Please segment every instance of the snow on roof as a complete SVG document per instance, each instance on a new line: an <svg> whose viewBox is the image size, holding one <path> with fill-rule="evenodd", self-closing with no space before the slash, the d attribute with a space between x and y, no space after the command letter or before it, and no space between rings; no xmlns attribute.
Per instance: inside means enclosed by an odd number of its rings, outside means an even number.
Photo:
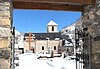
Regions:
<svg viewBox="0 0 100 69"><path fill-rule="evenodd" d="M70 31L75 30L75 26L71 25L73 26L66 27L66 29Z"/></svg>
<svg viewBox="0 0 100 69"><path fill-rule="evenodd" d="M58 25L58 24L51 20L48 24L49 25Z"/></svg>

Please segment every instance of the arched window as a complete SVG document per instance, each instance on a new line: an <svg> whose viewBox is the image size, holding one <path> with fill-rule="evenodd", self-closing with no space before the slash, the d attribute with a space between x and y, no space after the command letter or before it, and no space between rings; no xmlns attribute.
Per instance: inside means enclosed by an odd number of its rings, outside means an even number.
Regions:
<svg viewBox="0 0 100 69"><path fill-rule="evenodd" d="M69 49L67 47L67 52L69 52Z"/></svg>
<svg viewBox="0 0 100 69"><path fill-rule="evenodd" d="M42 50L44 50L44 46L42 46Z"/></svg>
<svg viewBox="0 0 100 69"><path fill-rule="evenodd" d="M54 26L52 26L52 31L54 31Z"/></svg>
<svg viewBox="0 0 100 69"><path fill-rule="evenodd" d="M56 50L56 46L54 46L54 50Z"/></svg>

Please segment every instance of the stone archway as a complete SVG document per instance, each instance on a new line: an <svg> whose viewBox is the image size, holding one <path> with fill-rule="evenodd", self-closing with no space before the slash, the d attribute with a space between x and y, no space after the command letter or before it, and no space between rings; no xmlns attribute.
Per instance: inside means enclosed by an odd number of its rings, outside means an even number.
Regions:
<svg viewBox="0 0 100 69"><path fill-rule="evenodd" d="M98 0L96 0L96 3L95 0L65 0L67 1L63 0L62 1L58 0L43 0L45 1L39 0L13 0L13 2L10 1L12 0L0 0L0 43L2 43L0 47L0 48L4 48L10 50L11 52L11 42L12 32L11 34L12 29L13 17L12 18L13 13L12 13L14 8L19 9L17 8L22 9L40 9L53 10L57 10L72 11L81 11L83 12L82 19L83 28L87 28L89 29L85 32L92 36L92 44L89 50L91 50L91 53L90 54L92 55L91 58L92 61L90 63L92 62L92 68L90 66L90 69L96 69L100 69L100 61L97 59L99 59L100 51L99 52L100 48L100 1ZM9 34L7 33L9 30ZM6 42L5 44L5 40L6 38ZM26 4L26 8L25 6ZM7 69L9 69L8 67Z"/></svg>

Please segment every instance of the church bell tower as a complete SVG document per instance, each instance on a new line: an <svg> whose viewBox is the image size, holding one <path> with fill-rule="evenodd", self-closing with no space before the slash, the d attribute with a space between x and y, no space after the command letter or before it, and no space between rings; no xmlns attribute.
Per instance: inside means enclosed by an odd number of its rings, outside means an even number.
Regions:
<svg viewBox="0 0 100 69"><path fill-rule="evenodd" d="M47 33L53 33L58 32L57 28L58 24L51 20L48 24L47 27Z"/></svg>

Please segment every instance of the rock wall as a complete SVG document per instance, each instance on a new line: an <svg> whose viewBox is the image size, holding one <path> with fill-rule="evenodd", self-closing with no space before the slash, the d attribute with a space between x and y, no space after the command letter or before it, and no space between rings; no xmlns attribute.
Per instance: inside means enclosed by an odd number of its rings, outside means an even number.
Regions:
<svg viewBox="0 0 100 69"><path fill-rule="evenodd" d="M88 5L84 7L84 11L81 19L80 19L81 21L78 22L81 22L82 20L82 27L84 29L88 28L87 29L85 32L89 34L88 35L92 37L91 40L92 41L90 46L89 48L88 46L89 50L91 50L90 55L92 55L91 59L92 61L92 67L89 69L100 69L100 60L99 62L100 54L100 50L99 52L100 48L100 39L96 40L94 40L94 36L95 38L100 36L100 0L96 0L96 4L94 6L92 5ZM0 0L0 52L2 48L5 49L7 49L8 50L10 46L10 40L11 34L10 30L11 32L11 28L12 22L11 24L12 20L11 22L12 18L12 10L11 3L9 1L11 0ZM9 69L9 60L7 60L3 58L0 57L0 69ZM4 64L1 63L4 62Z"/></svg>
<svg viewBox="0 0 100 69"><path fill-rule="evenodd" d="M11 43L11 37L10 39L11 35L11 27L12 23L11 25L12 18L11 13L12 15L12 9L10 0L0 0L0 69L10 69L10 57L11 47L10 43L11 45L10 41ZM8 54L9 52L9 56ZM7 59L6 57L7 55ZM2 54L3 53L5 54Z"/></svg>
<svg viewBox="0 0 100 69"><path fill-rule="evenodd" d="M92 57L88 57L93 61L88 60L90 61L87 62L91 63L90 69L100 69L100 60L99 62L100 56L100 40L98 37L100 36L100 0L96 0L96 4L94 6L92 5L88 5L84 7L85 12L84 10L82 19L83 23L82 26L85 32L88 33L87 37L91 36L91 40L90 38L91 42L89 43L90 45L90 47L86 47L85 49L89 52L88 50L92 51L89 53L91 56ZM94 37L97 38L99 39L97 39L95 40ZM88 69L90 68L86 68L84 69ZM86 40L87 42L89 41L87 40Z"/></svg>
<svg viewBox="0 0 100 69"><path fill-rule="evenodd" d="M5 37L9 42L11 40L9 40L11 36L11 31L10 33L11 29L11 6L9 0L0 0L0 40L2 39L3 40L4 39L5 41ZM8 45L3 45L3 47L6 47ZM0 48L2 48L1 45ZM0 42L0 43L1 43L2 42Z"/></svg>
<svg viewBox="0 0 100 69"><path fill-rule="evenodd" d="M84 12L82 12L82 15L80 19L75 22L75 26L77 27L84 32L88 34L84 37L83 37L85 40L83 47L84 48L83 51L85 55L88 55L87 59L84 59L85 64L86 62L84 69L100 69L100 59L99 61L100 57L100 0L96 0L96 4L94 5L88 5L84 6Z"/></svg>

